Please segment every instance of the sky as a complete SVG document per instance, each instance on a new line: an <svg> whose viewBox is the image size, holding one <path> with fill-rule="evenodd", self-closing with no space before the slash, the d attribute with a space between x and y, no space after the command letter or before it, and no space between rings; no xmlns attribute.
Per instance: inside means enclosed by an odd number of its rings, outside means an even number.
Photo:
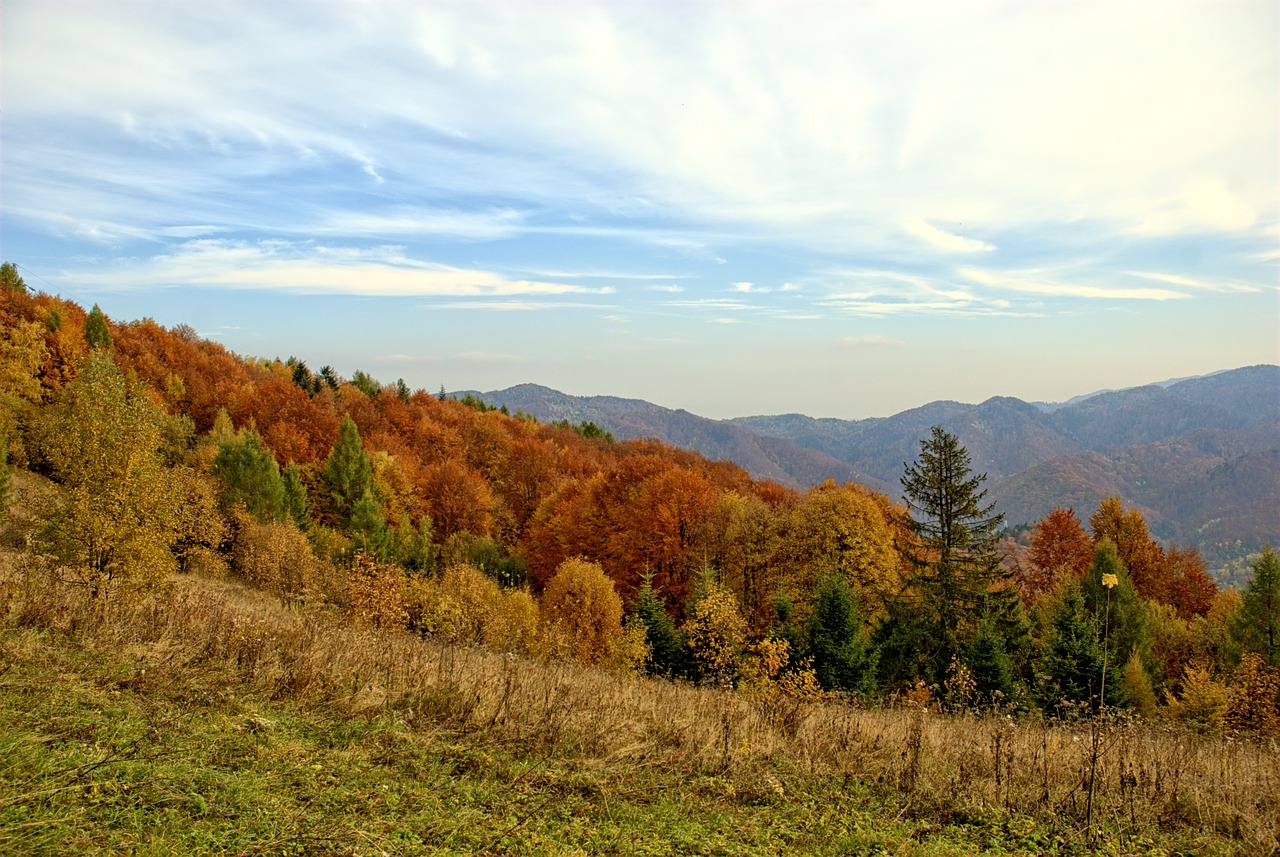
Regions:
<svg viewBox="0 0 1280 857"><path fill-rule="evenodd" d="M0 251L34 288L100 307L114 320L186 324L242 355L299 359L429 390L495 390L530 381L574 394L634 397L716 418L794 412L851 419L888 415L941 398L976 403L998 394L1042 401L1280 360L1280 140L1277 4L1273 0L1005 2L718 2L659 0L616 2L260 2L5 0L0 137Z"/></svg>

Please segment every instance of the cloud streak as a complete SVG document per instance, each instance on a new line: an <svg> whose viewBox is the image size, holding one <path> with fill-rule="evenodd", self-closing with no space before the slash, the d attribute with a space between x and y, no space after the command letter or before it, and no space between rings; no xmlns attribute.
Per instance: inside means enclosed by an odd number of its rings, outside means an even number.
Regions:
<svg viewBox="0 0 1280 857"><path fill-rule="evenodd" d="M438 297L484 296L494 297L611 294L611 287L593 288L571 284L510 278L492 271L460 268L409 258L396 248L362 249L276 242L249 243L202 239L184 244L173 253L139 260L122 260L107 271L84 271L63 275L90 286L110 290L196 286L218 288L268 290L314 294Z"/></svg>

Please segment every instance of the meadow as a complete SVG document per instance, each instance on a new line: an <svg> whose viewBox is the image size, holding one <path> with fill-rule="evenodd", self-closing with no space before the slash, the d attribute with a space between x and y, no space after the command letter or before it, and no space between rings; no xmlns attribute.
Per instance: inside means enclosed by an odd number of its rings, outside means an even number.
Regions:
<svg viewBox="0 0 1280 857"><path fill-rule="evenodd" d="M1112 719L1066 723L988 714L949 714L905 700L876 707L775 697L751 699L730 691L599 671L582 665L445 646L403 631L364 628L323 611L284 603L229 577L173 576L165 588L136 598L90 598L84 587L59 580L19 554L5 554L0 593L0 854L659 854L1274 853L1280 843L1280 755L1274 739L1200 735L1176 723Z"/></svg>

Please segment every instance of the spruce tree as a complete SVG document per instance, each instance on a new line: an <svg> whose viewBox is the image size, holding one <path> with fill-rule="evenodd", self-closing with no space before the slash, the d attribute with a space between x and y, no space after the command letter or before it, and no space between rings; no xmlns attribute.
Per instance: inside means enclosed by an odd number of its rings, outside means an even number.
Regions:
<svg viewBox="0 0 1280 857"><path fill-rule="evenodd" d="M1004 637L990 620L983 620L979 624L973 636L965 648L963 659L971 674L976 703L983 706L1008 705L1014 701L1016 684L1012 661L1005 647Z"/></svg>
<svg viewBox="0 0 1280 857"><path fill-rule="evenodd" d="M926 655L933 681L941 681L953 659L958 657L984 617L993 623L1005 638L1007 651L1022 647L1026 624L1008 571L1003 569L997 548L1003 516L995 512L994 502L986 502L985 474L972 474L968 453L955 436L934 425L930 437L922 441L918 461L907 466L901 481L910 512L909 525L916 541L905 549L914 570L904 594L914 613L928 631Z"/></svg>
<svg viewBox="0 0 1280 857"><path fill-rule="evenodd" d="M1116 547L1109 539L1102 539L1095 548L1094 558L1087 573L1080 583L1086 607L1103 629L1107 643L1109 662L1119 668L1135 653L1146 663L1151 660L1150 623L1149 608L1139 595L1125 567L1121 562Z"/></svg>
<svg viewBox="0 0 1280 857"><path fill-rule="evenodd" d="M1107 669L1106 687L1107 703L1114 705L1124 702L1123 679L1120 667L1114 660L1104 659L1103 620L1088 609L1081 585L1074 582L1069 584L1052 615L1050 638L1043 665L1048 681L1043 690L1044 700L1048 707L1068 712L1074 704L1093 713L1097 711L1102 690L1104 662Z"/></svg>
<svg viewBox="0 0 1280 857"><path fill-rule="evenodd" d="M838 574L825 574L814 595L813 614L806 626L806 653L811 659L815 674L824 688L851 692L870 693L874 688L877 657L862 638L863 620L859 614L856 593Z"/></svg>
<svg viewBox="0 0 1280 857"><path fill-rule="evenodd" d="M322 471L322 482L328 494L325 498L328 512L332 522L344 528L349 526L356 504L373 492L373 479L371 462L362 445L358 429L354 421L348 416L343 418L338 437Z"/></svg>
<svg viewBox="0 0 1280 857"><path fill-rule="evenodd" d="M1280 559L1269 545L1252 567L1254 574L1243 594L1240 611L1230 627L1232 637L1247 650L1260 653L1270 666L1280 666Z"/></svg>
<svg viewBox="0 0 1280 857"><path fill-rule="evenodd" d="M629 622L644 629L650 652L647 668L650 673L670 677L682 677L691 673L691 660L687 645L666 609L661 593L652 584L652 573L642 576L642 584L631 607Z"/></svg>

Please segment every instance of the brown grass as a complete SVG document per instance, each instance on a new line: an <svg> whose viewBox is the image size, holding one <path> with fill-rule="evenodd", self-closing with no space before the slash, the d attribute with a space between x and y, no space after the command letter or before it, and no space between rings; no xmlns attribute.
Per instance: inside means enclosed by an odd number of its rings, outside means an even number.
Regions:
<svg viewBox="0 0 1280 857"><path fill-rule="evenodd" d="M1090 724L1066 725L994 716L944 715L918 708L861 708L834 702L748 700L732 692L641 678L627 678L560 661L536 661L436 643L402 632L357 627L318 611L286 607L229 579L177 578L167 591L140 600L90 600L83 590L41 573L12 553L0 555L0 625L10 629L0 659L4 663L52 636L70 638L78 647L110 647L137 665L118 681L129 688L206 695L251 692L335 709L345 715L390 716L414 729L482 733L535 754L580 759L585 764L626 764L722 775L757 785L813 775L867 784L898 801L904 811L953 822L1001 817L1026 817L1066 834L1083 837L1092 745ZM1270 853L1280 846L1280 750L1275 742L1201 736L1171 724L1117 721L1103 724L1093 801L1093 823L1136 839L1154 828L1225 837L1247 852Z"/></svg>

